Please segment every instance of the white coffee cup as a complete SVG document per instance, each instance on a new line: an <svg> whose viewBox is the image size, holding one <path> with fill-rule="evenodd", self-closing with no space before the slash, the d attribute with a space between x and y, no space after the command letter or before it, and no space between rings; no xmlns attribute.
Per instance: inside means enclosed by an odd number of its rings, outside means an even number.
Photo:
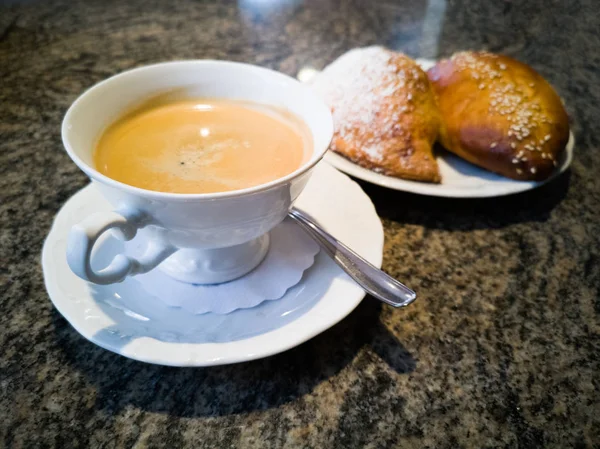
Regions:
<svg viewBox="0 0 600 449"><path fill-rule="evenodd" d="M197 60L161 63L131 70L112 77L94 86L79 97L67 111L62 127L62 137L67 153L115 209L112 213L96 213L72 228L68 237L67 258L70 267L79 277L97 284L108 284L122 281L128 276L147 272L157 267L179 281L203 284L225 282L246 274L261 262L268 249L268 232L285 218L289 209L308 181L313 167L320 161L332 140L333 128L331 114L327 106L311 90L294 79L280 73L251 65L224 61ZM127 111L151 97L173 89L182 89L197 97L244 100L286 109L304 122L312 133L312 153L306 162L291 174L265 184L241 190L206 194L181 194L151 191L127 185L99 173L93 166L94 145L104 129ZM91 265L92 248L101 235L110 230L124 240L141 239L146 248L145 253L136 259L124 254L116 254L109 266L95 271Z"/></svg>

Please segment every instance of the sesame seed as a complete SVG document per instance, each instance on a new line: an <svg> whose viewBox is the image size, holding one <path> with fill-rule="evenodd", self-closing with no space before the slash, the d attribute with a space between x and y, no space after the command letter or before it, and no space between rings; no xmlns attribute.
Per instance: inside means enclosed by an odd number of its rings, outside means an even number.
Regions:
<svg viewBox="0 0 600 449"><path fill-rule="evenodd" d="M492 149L496 147L497 146L497 142L492 142L490 146L491 149L492 147Z"/></svg>
<svg viewBox="0 0 600 449"><path fill-rule="evenodd" d="M544 160L545 159L547 158L547 154L546 153L542 153L541 156Z"/></svg>
<svg viewBox="0 0 600 449"><path fill-rule="evenodd" d="M526 161L528 160L527 157L522 157L521 160L525 162Z"/></svg>
<svg viewBox="0 0 600 449"><path fill-rule="evenodd" d="M558 164L556 160L551 161L553 162L554 167L557 167Z"/></svg>
<svg viewBox="0 0 600 449"><path fill-rule="evenodd" d="M523 170L519 168L516 169L517 174L523 174Z"/></svg>
<svg viewBox="0 0 600 449"><path fill-rule="evenodd" d="M503 117L509 122L508 136L512 138L511 148L516 149L519 142L526 141L530 144L527 149L531 151L538 150L535 133L540 123L548 123L549 118L538 103L529 93L523 84L519 84L507 79L501 71L507 69L507 64L496 58L489 58L481 59L476 55L466 52L456 53L452 58L459 70L463 70L469 72L472 78L477 80L478 89L486 89L486 93L489 92L489 114ZM532 87L537 84L532 81L526 83Z"/></svg>
<svg viewBox="0 0 600 449"><path fill-rule="evenodd" d="M515 164L519 163L519 159L515 158L513 158L512 161L513 164Z"/></svg>
<svg viewBox="0 0 600 449"><path fill-rule="evenodd" d="M551 135L549 134L545 136L544 139L545 141L549 141L551 137Z"/></svg>
<svg viewBox="0 0 600 449"><path fill-rule="evenodd" d="M536 173L537 169L535 167L531 167L530 170L531 173L534 174Z"/></svg>

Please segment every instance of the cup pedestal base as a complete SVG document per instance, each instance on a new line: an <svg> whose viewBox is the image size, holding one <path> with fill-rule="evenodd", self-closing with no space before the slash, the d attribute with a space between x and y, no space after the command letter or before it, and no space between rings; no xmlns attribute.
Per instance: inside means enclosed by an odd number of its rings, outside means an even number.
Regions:
<svg viewBox="0 0 600 449"><path fill-rule="evenodd" d="M266 255L269 247L269 233L242 244L224 248L210 249L180 249L160 264L158 268L171 277L179 281L196 284L216 284L230 281L245 275L259 265Z"/></svg>

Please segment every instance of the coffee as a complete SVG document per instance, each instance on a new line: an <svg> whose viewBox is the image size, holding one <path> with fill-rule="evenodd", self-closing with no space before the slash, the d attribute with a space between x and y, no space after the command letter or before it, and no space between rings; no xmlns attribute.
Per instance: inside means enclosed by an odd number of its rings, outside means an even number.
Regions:
<svg viewBox="0 0 600 449"><path fill-rule="evenodd" d="M208 193L230 191L252 187L278 179L295 171L308 159L311 153L311 136L305 124L291 114L276 108L250 103L229 100L201 99L179 99L172 101L152 99L119 119L105 130L97 143L94 155L94 164L98 171L113 179L133 186L155 191L178 193Z"/></svg>

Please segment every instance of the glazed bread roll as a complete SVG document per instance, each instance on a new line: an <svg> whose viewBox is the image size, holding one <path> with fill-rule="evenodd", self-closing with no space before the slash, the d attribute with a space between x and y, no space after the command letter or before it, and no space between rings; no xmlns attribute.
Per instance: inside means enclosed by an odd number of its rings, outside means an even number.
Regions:
<svg viewBox="0 0 600 449"><path fill-rule="evenodd" d="M440 123L439 114L427 76L413 60L402 54L393 52L381 47L369 47L352 50L341 56L311 80L312 87L321 95L332 110L334 122L334 135L330 149L366 168L389 175L418 181L439 182L440 178L437 163L432 152L432 147L438 135Z"/></svg>
<svg viewBox="0 0 600 449"><path fill-rule="evenodd" d="M509 57L483 52L460 52L446 60L442 60L428 71L442 117L440 142L445 148L472 163L491 171L516 180L542 180L548 178L558 164L569 138L569 124L567 115L560 98L550 85L532 68Z"/></svg>

